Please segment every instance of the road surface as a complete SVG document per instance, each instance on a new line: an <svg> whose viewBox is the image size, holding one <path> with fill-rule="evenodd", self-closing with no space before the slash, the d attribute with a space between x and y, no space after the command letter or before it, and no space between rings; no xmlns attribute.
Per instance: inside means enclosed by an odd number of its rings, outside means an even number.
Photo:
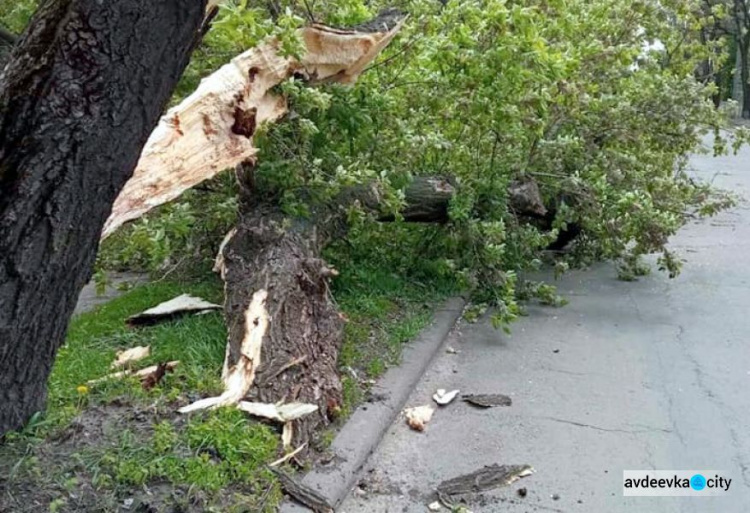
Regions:
<svg viewBox="0 0 750 513"><path fill-rule="evenodd" d="M559 283L559 289L571 302L562 309L531 307L530 315L514 325L511 337L493 329L487 319L475 324L462 324L447 342L461 352L438 357L409 400L409 405L428 404L435 388L460 389L467 393L504 393L514 398L512 407L480 410L459 402L437 411L425 433L410 431L401 418L394 424L370 461L360 487L350 494L339 512L424 512L435 498L433 492L440 481L495 463L533 465L537 473L468 505L473 512L709 513L745 513L750 511L750 206L743 200L737 208L710 219L689 223L670 245L688 260L681 275L673 280L658 272L632 283L617 281L613 267L605 263L585 272L572 272ZM667 470L718 469L733 478L728 495L717 497L623 497L623 470ZM750 150L744 149L740 155L716 159L701 156L691 159L695 174L750 198ZM521 486L529 490L525 499L516 494Z"/></svg>

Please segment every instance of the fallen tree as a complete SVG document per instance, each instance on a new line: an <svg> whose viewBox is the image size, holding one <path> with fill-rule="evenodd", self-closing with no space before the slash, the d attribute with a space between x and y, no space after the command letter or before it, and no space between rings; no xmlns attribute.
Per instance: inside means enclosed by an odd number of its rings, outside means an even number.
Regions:
<svg viewBox="0 0 750 513"><path fill-rule="evenodd" d="M269 200L255 190L252 170L242 169L238 176L242 183L240 220L222 245L215 267L225 282L225 316L229 332L227 348L222 376L226 391L221 396L202 400L184 408L184 412L221 405L235 404L245 398L266 403L297 402L317 404L317 412L294 421L292 443L296 447L308 442L317 429L335 419L342 402L342 389L337 365L339 350L343 341L343 319L330 293L329 280L338 273L321 258L322 250L329 242L347 236L347 211L354 205L386 222L393 220L394 215L382 215L382 192L377 183L344 189L331 203L314 207L309 218L290 218L273 198ZM444 223L449 221L448 207L457 187L449 177L416 177L404 191L404 206L399 215L405 222ZM545 209L535 181L511 184L509 199L514 210L521 216L544 215Z"/></svg>
<svg viewBox="0 0 750 513"><path fill-rule="evenodd" d="M287 111L286 100L274 92L273 87L292 77L312 85L327 81L352 82L399 30L404 16L389 10L371 22L350 31L313 25L299 31L308 51L300 61L278 56L274 41L247 51L203 81L194 93L164 116L147 143L134 175L117 200L102 236L106 237L124 223L167 201L227 168L236 166L240 203L239 222L222 243L215 267L225 281L225 316L229 333L223 372L224 392L219 396L202 399L181 409L183 413L220 406L239 405L245 400L263 403L301 403L317 405L315 412L285 424L285 442L297 446L306 444L320 426L328 424L337 414L343 398L337 363L344 322L330 294L329 280L337 274L320 256L329 241L347 235L346 211L356 205L387 222L395 216L381 215L382 191L376 182L344 189L332 202L314 207L309 218L289 218L269 191L256 191L254 166L256 151L252 139L258 124L279 120ZM418 177L405 189L405 205L400 214L406 222L448 222L448 206L457 188L451 179L444 177ZM512 206L519 215L544 216L546 212L535 181L527 180L513 183L508 192Z"/></svg>
<svg viewBox="0 0 750 513"><path fill-rule="evenodd" d="M331 204L315 209L307 219L289 219L276 201L258 201L259 194L246 198L239 223L223 245L216 267L225 281L225 313L229 334L223 376L225 391L221 396L202 400L183 409L187 412L203 408L237 403L245 398L268 403L297 402L317 404L317 412L294 422L292 444L298 446L308 441L314 432L335 417L342 402L342 392L337 363L344 321L331 297L328 281L337 274L320 256L327 242L346 235L346 214L348 207L356 204L376 214L380 208L380 194L376 184L346 190ZM445 222L448 218L448 204L456 189L445 180L434 178L418 178L406 190L406 207L402 213L405 221L426 222Z"/></svg>
<svg viewBox="0 0 750 513"><path fill-rule="evenodd" d="M377 209L379 204L377 188L366 187L344 194L334 206L319 210L311 220L296 220L290 228L276 202L258 203L254 197L253 172L237 174L243 202L238 225L222 245L218 266L226 284L225 313L229 332L223 376L226 391L220 397L204 399L182 410L186 412L209 407L236 404L246 398L257 398L264 402L301 401L318 405L318 413L296 421L294 441L305 442L321 423L326 423L341 402L341 385L335 368L344 323L331 300L326 280L335 274L318 255L329 238L345 228L340 208L357 201ZM243 53L203 81L196 91L163 117L144 148L136 170L118 198L101 236L105 238L124 223L176 197L186 190L230 167L251 168L257 151L253 144L253 134L260 123L275 121L287 112L286 100L272 89L291 76L312 85L327 81L351 83L398 32L405 16L389 10L367 24L348 31L314 25L298 31L307 50L301 60L279 56L274 40ZM433 188L441 198L437 206L427 207L428 201L415 208L414 217L447 216L447 201L453 188ZM413 186L414 195L424 195L431 187ZM293 426L286 425L288 439Z"/></svg>

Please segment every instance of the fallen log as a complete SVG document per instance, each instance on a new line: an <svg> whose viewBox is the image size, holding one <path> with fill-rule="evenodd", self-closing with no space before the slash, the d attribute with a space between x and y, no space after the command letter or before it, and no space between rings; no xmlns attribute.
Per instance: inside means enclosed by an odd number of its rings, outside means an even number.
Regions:
<svg viewBox="0 0 750 513"><path fill-rule="evenodd" d="M346 236L346 211L354 204L374 213L379 212L382 195L377 183L344 190L332 204L314 208L308 219L290 219L275 201L259 201L260 194L253 194L251 186L247 186L240 221L223 245L217 266L225 282L225 314L228 330L228 342L222 378L225 389L221 396L201 400L180 410L186 413L204 408L237 404L244 398L263 403L296 402L318 405L315 413L293 421L292 445L298 446L308 442L317 430L334 419L342 403L342 388L337 366L338 354L342 339L344 322L330 294L328 280L337 274L320 256L323 248L333 239ZM405 191L406 205L401 214L406 222L447 222L448 205L456 190L448 180L432 177L418 177Z"/></svg>
<svg viewBox="0 0 750 513"><path fill-rule="evenodd" d="M317 405L318 411L285 424L285 433L293 437L286 443L296 446L308 443L319 428L328 424L336 417L342 402L342 388L337 366L338 354L343 338L343 320L330 294L329 280L338 273L321 258L322 250L330 241L347 236L347 210L355 205L385 221L390 221L395 216L380 214L383 192L376 182L344 189L330 204L313 206L308 218L291 218L283 212L277 201L255 190L252 166L242 166L237 175L240 185L240 220L222 243L215 267L225 282L225 317L228 329L228 339L222 376L225 391L219 396L200 400L181 409L183 413L220 406L236 405L244 399L264 403L298 402ZM457 190L454 180L440 177L416 177L404 191L405 205L399 215L407 222L446 223L449 219L449 205ZM532 193L510 195L511 207L518 212L540 211L544 206L530 198L539 197L535 182L526 182L523 189Z"/></svg>
<svg viewBox="0 0 750 513"><path fill-rule="evenodd" d="M165 115L146 145L134 175L123 190L103 231L104 238L119 226L180 195L184 191L229 167L239 165L237 176L241 199L240 220L221 245L216 267L225 282L225 315L229 332L223 374L224 391L220 396L205 398L181 409L182 413L228 405L238 405L245 400L267 404L298 402L318 406L314 413L284 423L285 446L306 444L319 427L326 425L336 416L343 398L337 368L338 351L342 341L343 321L330 295L328 281L336 272L319 255L330 240L346 235L346 212L353 204L378 215L383 194L376 183L345 189L331 205L316 206L308 219L289 219L276 203L255 192L252 172L254 157L253 134L260 123L276 120L286 112L286 101L270 89L292 75L313 83L329 80L351 83L400 29L404 16L391 11L357 30L340 30L316 25L299 31L308 51L301 60L278 56L274 42L249 50L203 81L195 93ZM405 207L400 214L408 222L447 222L449 203L456 191L451 179L418 176L405 191ZM509 189L509 199L517 212L545 213L536 183L528 180ZM382 221L392 220L394 215L380 215Z"/></svg>
<svg viewBox="0 0 750 513"><path fill-rule="evenodd" d="M274 93L273 88L293 76L313 84L325 82L352 83L399 31L405 17L396 11L390 10L383 13L372 22L352 30L341 30L316 24L299 30L298 34L307 50L300 60L280 55L277 41L270 41L243 53L202 81L195 92L164 115L144 147L136 169L116 200L101 237L106 238L125 222L135 219L152 209L176 198L186 190L222 171L254 158L257 152L253 142L253 135L259 125L277 120L288 112L285 98Z"/></svg>

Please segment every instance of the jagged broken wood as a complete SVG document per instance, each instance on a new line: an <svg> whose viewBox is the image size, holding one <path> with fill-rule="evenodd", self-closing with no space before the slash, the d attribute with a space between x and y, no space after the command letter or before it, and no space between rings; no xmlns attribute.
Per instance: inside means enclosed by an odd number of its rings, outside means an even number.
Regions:
<svg viewBox="0 0 750 513"><path fill-rule="evenodd" d="M256 372L261 362L261 349L264 338L269 327L270 319L266 305L268 293L265 289L255 290L248 306L243 311L241 326L242 334L236 339L239 343L236 360L230 369L228 364L232 335L230 330L230 342L227 346L227 352L223 373L224 391L222 395L200 400L180 409L180 413L188 413L203 409L238 404L247 394L254 381Z"/></svg>
<svg viewBox="0 0 750 513"><path fill-rule="evenodd" d="M268 469L277 476L284 492L295 500L317 513L333 513L334 509L326 498L311 488L298 482L286 473L276 468L270 467Z"/></svg>
<svg viewBox="0 0 750 513"><path fill-rule="evenodd" d="M433 395L433 399L438 405L443 406L450 404L456 397L459 394L460 390L447 391L444 389L438 389Z"/></svg>
<svg viewBox="0 0 750 513"><path fill-rule="evenodd" d="M115 368L126 366L149 356L150 356L150 346L137 346L126 350L118 351L115 358L110 367Z"/></svg>
<svg viewBox="0 0 750 513"><path fill-rule="evenodd" d="M268 465L270 467L275 467L280 465L292 459L298 454L305 449L306 445L307 444L303 444L296 449L288 453L284 456L276 460Z"/></svg>
<svg viewBox="0 0 750 513"><path fill-rule="evenodd" d="M183 294L172 299L159 304L140 313L129 317L126 321L130 326L151 325L173 319L188 314L199 314L221 309L221 306L187 294Z"/></svg>
<svg viewBox="0 0 750 513"><path fill-rule="evenodd" d="M313 413L319 409L317 405L302 403L273 404L242 401L238 404L238 408L252 415L283 423L287 423Z"/></svg>
<svg viewBox="0 0 750 513"><path fill-rule="evenodd" d="M167 372L174 370L180 361L170 361L150 366L140 370L128 370L112 373L100 378L89 380L86 384L93 385L115 379L122 379L128 377L135 377L139 379L145 389L151 381L160 379Z"/></svg>
<svg viewBox="0 0 750 513"><path fill-rule="evenodd" d="M493 464L482 468L476 471L441 482L437 488L438 497L447 507L452 507L456 499L469 494L474 494L500 487L509 485L521 478L529 476L535 472L531 465L505 465Z"/></svg>
<svg viewBox="0 0 750 513"><path fill-rule="evenodd" d="M352 83L399 31L405 17L391 11L382 16L383 22L357 30L341 30L316 24L299 30L298 34L306 50L301 60L280 55L278 41L273 40L246 51L202 81L196 91L162 117L146 144L134 173L117 198L103 231L102 238L106 238L125 222L138 218L151 209L178 197L186 190L226 169L255 158L257 150L253 143L253 135L259 125L277 120L287 113L287 103L284 97L275 93L272 88L293 76L311 83L331 82Z"/></svg>

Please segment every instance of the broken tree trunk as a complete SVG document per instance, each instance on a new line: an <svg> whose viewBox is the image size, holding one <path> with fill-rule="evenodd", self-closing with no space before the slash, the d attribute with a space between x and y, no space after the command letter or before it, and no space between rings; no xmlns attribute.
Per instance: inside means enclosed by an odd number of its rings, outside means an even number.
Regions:
<svg viewBox="0 0 750 513"><path fill-rule="evenodd" d="M254 189L252 169L238 168L238 179L241 183L241 219L222 244L215 269L225 281L225 315L229 333L223 373L225 391L221 396L201 400L180 410L185 413L204 408L236 404L245 399L265 403L301 402L318 405L316 412L285 425L285 431L292 430L290 444L296 446L308 443L319 427L327 425L336 415L343 400L337 364L344 322L330 294L329 279L337 274L321 257L322 250L330 241L347 235L347 210L354 204L377 216L382 203L382 195L377 183L347 188L330 205L316 206L307 219L290 219L276 202L265 200ZM405 190L405 205L400 214L405 222L445 223L449 220L448 207L457 190L450 179L431 177L416 177ZM544 206L514 192L509 196L513 208L519 212L538 211ZM391 221L394 216L380 215L380 221ZM535 184L523 186L538 192Z"/></svg>
<svg viewBox="0 0 750 513"><path fill-rule="evenodd" d="M277 53L278 41L272 41L246 51L202 81L197 90L163 117L147 142L132 178L127 183L115 202L102 234L104 239L127 221L138 218L151 209L176 198L186 190L222 171L254 158L257 152L252 136L260 124L277 120L288 112L285 98L274 93L272 89L292 76L313 83L329 82L352 83L364 69L391 40L400 29L404 16L392 10L383 13L370 23L353 30L342 30L316 25L300 29L299 35L307 51L300 60Z"/></svg>
<svg viewBox="0 0 750 513"><path fill-rule="evenodd" d="M242 197L239 223L223 242L216 264L226 284L225 312L229 334L223 376L225 391L221 396L203 399L180 410L184 412L225 405L235 405L246 399L262 403L295 402L317 405L315 412L285 425L285 440L298 446L308 441L317 428L328 423L341 405L341 384L337 371L338 352L342 339L343 321L329 293L328 279L336 274L319 256L327 242L346 233L346 209L356 204L373 213L379 212L382 197L376 184L346 189L332 205L317 207L309 219L288 219L275 202L255 201L251 173L237 172ZM102 237L106 237L120 225L139 216L228 167L243 163L250 169L256 152L251 140L258 123L275 120L286 112L285 100L271 93L271 87L294 75L313 83L326 79L350 83L394 36L404 18L391 10L360 29L346 31L314 26L300 31L308 51L300 62L276 55L274 42L248 51L204 81L195 93L167 114L149 140L134 175L118 199ZM403 219L415 222L445 222L448 218L448 204L456 190L449 180L419 177L407 189ZM509 190L510 199L519 212L531 207L536 214L545 211L535 183L528 182ZM381 216L383 222L394 216Z"/></svg>
<svg viewBox="0 0 750 513"><path fill-rule="evenodd" d="M223 376L225 391L222 396L202 400L181 410L187 412L207 407L235 404L244 399L268 403L287 402L311 403L319 406L316 412L293 422L292 444L296 446L308 442L316 430L334 418L341 404L341 383L337 368L338 353L342 340L343 320L330 294L328 280L337 274L320 256L325 244L346 234L346 214L348 207L357 204L369 211L378 212L381 196L376 184L348 189L331 205L317 208L309 219L290 219L275 202L256 202L250 197L245 201L240 221L223 245L217 266L225 282L225 314L229 333ZM444 222L448 220L448 205L456 190L449 182L440 178L419 177L405 190L406 206L402 213L405 221L424 222Z"/></svg>

